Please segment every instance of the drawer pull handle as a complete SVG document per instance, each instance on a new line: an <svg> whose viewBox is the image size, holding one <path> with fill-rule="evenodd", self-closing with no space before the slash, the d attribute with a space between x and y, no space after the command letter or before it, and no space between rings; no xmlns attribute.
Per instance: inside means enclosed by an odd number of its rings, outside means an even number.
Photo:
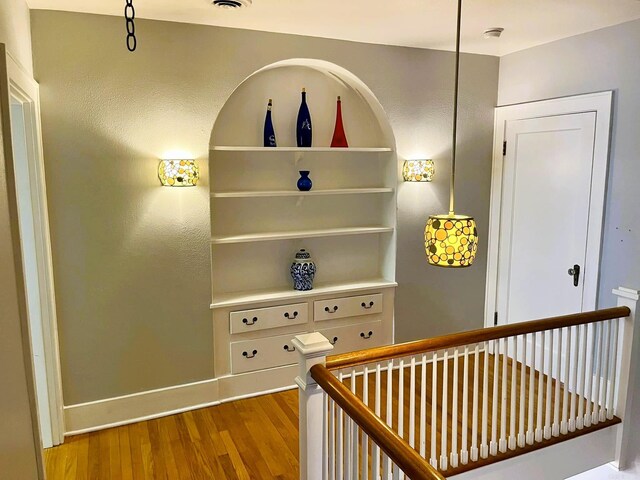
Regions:
<svg viewBox="0 0 640 480"><path fill-rule="evenodd" d="M250 324L249 321L247 318L243 318L242 322L246 325L249 326L254 325L258 320L258 318L257 317L253 317Z"/></svg>
<svg viewBox="0 0 640 480"><path fill-rule="evenodd" d="M364 302L361 303L361 306L366 309L369 309L373 307L374 303L373 301L370 301L368 305Z"/></svg>
<svg viewBox="0 0 640 480"><path fill-rule="evenodd" d="M324 308L325 312L333 314L334 313L338 310L338 306L334 304L333 309L330 309L328 306Z"/></svg>
<svg viewBox="0 0 640 480"><path fill-rule="evenodd" d="M360 336L364 339L370 339L373 334L372 330L371 332L370 330L367 335L363 332L360 333Z"/></svg>
<svg viewBox="0 0 640 480"><path fill-rule="evenodd" d="M284 346L284 350L286 350L288 352L293 352L297 349L294 347L290 347L290 346L285 344Z"/></svg>
<svg viewBox="0 0 640 480"><path fill-rule="evenodd" d="M338 342L339 338L336 336L331 340L328 341L333 345L334 345Z"/></svg>
<svg viewBox="0 0 640 480"><path fill-rule="evenodd" d="M254 358L257 354L258 353L257 350L254 349L250 355L247 351L245 351L241 354L246 358L249 359Z"/></svg>
<svg viewBox="0 0 640 480"><path fill-rule="evenodd" d="M287 312L284 313L284 317L288 319L296 319L298 315L298 312L294 310L293 315L291 315Z"/></svg>

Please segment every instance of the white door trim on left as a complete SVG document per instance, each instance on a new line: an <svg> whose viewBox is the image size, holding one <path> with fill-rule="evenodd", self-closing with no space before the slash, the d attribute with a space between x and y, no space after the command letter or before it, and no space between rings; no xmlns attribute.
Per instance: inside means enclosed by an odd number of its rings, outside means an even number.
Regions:
<svg viewBox="0 0 640 480"><path fill-rule="evenodd" d="M588 231L587 236L586 261L584 272L584 291L582 311L594 310L597 305L599 274L599 264L601 248L609 148L613 91L600 92L498 107L495 112L494 137L488 242L488 257L485 302L485 327L494 326L494 313L496 309L501 204L502 200L503 162L503 144L506 138L506 121L590 112L596 112L596 124ZM498 324L505 323L505 319L498 319Z"/></svg>
<svg viewBox="0 0 640 480"><path fill-rule="evenodd" d="M65 434L62 389L55 299L51 247L47 202L41 125L39 87L36 81L7 52L7 70L9 94L21 102L25 113L25 126L29 130L27 146L29 165L31 195L32 199L38 275L40 290L40 298L44 344L44 356L46 371L52 438L54 446L63 443Z"/></svg>

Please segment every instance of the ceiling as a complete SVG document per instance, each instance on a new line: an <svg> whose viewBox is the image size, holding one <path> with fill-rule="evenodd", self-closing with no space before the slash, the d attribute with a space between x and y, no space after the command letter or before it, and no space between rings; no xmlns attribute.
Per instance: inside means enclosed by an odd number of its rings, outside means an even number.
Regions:
<svg viewBox="0 0 640 480"><path fill-rule="evenodd" d="M305 35L373 43L450 50L454 49L455 12L457 1L449 0L253 0L253 6L238 10L226 10L212 7L209 0L134 0L137 18L143 18ZM463 27L461 50L468 52L495 55L503 55L544 43L640 18L640 0L466 0L463 7ZM92 13L121 16L125 0L27 0L31 8ZM484 39L482 33L489 27L503 27L505 31L500 39Z"/></svg>

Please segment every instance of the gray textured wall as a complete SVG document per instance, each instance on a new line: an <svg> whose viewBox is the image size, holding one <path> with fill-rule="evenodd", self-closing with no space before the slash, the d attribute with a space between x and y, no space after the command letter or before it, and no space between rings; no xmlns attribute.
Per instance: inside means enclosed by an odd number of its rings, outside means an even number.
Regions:
<svg viewBox="0 0 640 480"><path fill-rule="evenodd" d="M408 340L456 330L482 327L486 241L483 237L478 262L472 269L454 272L426 266L423 250L423 228L427 215L447 211L453 68L453 53L153 21L137 21L139 50L133 55L125 50L121 18L33 10L32 23L35 72L41 86L45 156L60 334L64 396L66 405L210 378L213 370L208 238L209 232L207 170L208 141L215 116L238 82L265 64L292 57L314 57L340 64L361 78L376 94L389 116L401 157L433 156L439 173L434 184L399 185L398 289L396 330L398 340ZM476 216L483 235L488 221L493 110L497 96L498 58L464 54L462 66L458 211ZM155 175L158 159L174 148L191 152L200 163L203 182L195 189L161 189Z"/></svg>
<svg viewBox="0 0 640 480"><path fill-rule="evenodd" d="M640 180L640 81L640 64L637 60L640 41L640 20L558 41L502 57L500 62L499 105L606 90L615 90L614 113L606 206L599 300L599 307L615 306L615 299L610 290L621 285L640 289L640 190L637 185ZM632 413L636 425L640 425L640 400L637 400ZM640 432L635 431L634 445L640 445ZM635 396L640 399L640 382ZM640 446L636 458L640 462ZM640 476L640 464L636 471Z"/></svg>

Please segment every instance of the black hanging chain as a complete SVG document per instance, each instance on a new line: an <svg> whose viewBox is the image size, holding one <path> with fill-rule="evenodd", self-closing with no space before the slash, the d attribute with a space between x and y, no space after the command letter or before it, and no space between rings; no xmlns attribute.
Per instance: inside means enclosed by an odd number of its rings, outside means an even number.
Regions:
<svg viewBox="0 0 640 480"><path fill-rule="evenodd" d="M135 9L133 4L133 0L126 0L126 6L125 4L124 14L126 22L126 26L127 34L126 41L127 49L131 52L135 51L137 46L137 40L135 34Z"/></svg>

